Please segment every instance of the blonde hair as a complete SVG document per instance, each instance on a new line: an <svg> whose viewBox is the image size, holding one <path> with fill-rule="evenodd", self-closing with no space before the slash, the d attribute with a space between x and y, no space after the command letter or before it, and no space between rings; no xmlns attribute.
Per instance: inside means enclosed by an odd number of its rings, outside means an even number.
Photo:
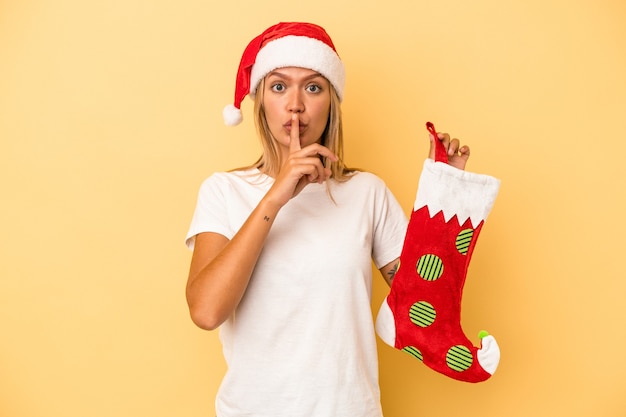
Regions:
<svg viewBox="0 0 626 417"><path fill-rule="evenodd" d="M324 158L324 166L330 168L331 172L331 178L339 182L343 182L347 181L355 170L346 167L343 161L343 138L342 119L340 101L336 91L330 82L330 108L328 121L325 129L322 135L321 144L326 147L339 158L337 162L332 162L328 158ZM263 150L262 154L256 162L247 168L259 168L263 167L264 171L270 173L277 173L282 165L283 161L278 147L278 143L271 133L266 118L263 101L265 81L263 78L258 86L254 101L254 120L257 131Z"/></svg>

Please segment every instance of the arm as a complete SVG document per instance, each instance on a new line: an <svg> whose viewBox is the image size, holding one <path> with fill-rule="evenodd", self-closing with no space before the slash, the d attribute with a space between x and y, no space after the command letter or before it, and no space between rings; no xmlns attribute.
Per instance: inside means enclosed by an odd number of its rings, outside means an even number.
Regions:
<svg viewBox="0 0 626 417"><path fill-rule="evenodd" d="M326 148L318 144L313 144L301 149L299 137L298 120L297 116L293 118L290 142L289 157L279 172L273 185L231 240L217 233L202 233L197 235L186 288L186 295L191 317L194 323L201 328L209 330L215 329L231 315L241 301L272 225L281 208L311 182L323 182L331 173L321 165L320 155L337 161L337 157Z"/></svg>
<svg viewBox="0 0 626 417"><path fill-rule="evenodd" d="M396 258L396 259L379 269L380 272L383 277L389 286L391 286L394 277L399 265L399 258Z"/></svg>
<svg viewBox="0 0 626 417"><path fill-rule="evenodd" d="M450 165L462 170L464 169L470 154L470 150L468 146L460 146L460 141L456 138L451 140L449 134L445 133L439 133L438 138L444 145L445 149L447 150L448 162ZM379 269L381 274L390 287L399 265L399 258L396 259ZM434 159L435 153L435 143L431 134L430 137L429 159Z"/></svg>
<svg viewBox="0 0 626 417"><path fill-rule="evenodd" d="M264 198L255 209L231 241L224 236L214 233L202 233L197 236L194 248L186 291L188 305L193 322L201 328L209 330L215 329L230 316L242 298L267 236L280 207Z"/></svg>

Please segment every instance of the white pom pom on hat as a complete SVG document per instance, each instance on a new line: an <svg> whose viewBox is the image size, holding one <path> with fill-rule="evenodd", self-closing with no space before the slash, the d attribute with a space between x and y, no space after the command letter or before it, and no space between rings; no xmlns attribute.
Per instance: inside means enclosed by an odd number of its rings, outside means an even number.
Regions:
<svg viewBox="0 0 626 417"><path fill-rule="evenodd" d="M223 115L224 123L228 126L235 126L241 123L243 119L242 113L240 109L231 104L228 105L223 108Z"/></svg>
<svg viewBox="0 0 626 417"><path fill-rule="evenodd" d="M277 23L269 28L250 42L244 51L239 66L236 79L234 103L226 106L223 111L224 123L229 126L237 126L243 119L241 108L241 104L246 95L254 96L259 83L268 73L278 68L291 67L298 67L310 69L318 72L330 81L335 89L340 100L342 100L345 86L345 71L344 66L338 55L331 39L323 28L315 24L296 22Z"/></svg>

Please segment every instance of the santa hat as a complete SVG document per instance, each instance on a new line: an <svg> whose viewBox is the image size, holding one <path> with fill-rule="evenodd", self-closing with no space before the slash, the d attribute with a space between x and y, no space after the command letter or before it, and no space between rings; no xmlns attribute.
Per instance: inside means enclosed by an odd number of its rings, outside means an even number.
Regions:
<svg viewBox="0 0 626 417"><path fill-rule="evenodd" d="M322 27L309 23L289 22L274 25L252 40L245 49L241 59L237 74L234 99L234 103L226 106L223 112L225 124L233 127L242 121L241 104L247 94L254 98L259 83L266 75L277 68L292 67L299 67L314 70L328 79L335 89L341 101L343 97L345 78L345 69L337 53L330 37Z"/></svg>

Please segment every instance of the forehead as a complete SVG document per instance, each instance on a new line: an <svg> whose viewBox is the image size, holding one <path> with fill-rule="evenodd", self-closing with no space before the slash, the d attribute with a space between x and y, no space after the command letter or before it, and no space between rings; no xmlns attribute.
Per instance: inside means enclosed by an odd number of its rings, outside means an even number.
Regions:
<svg viewBox="0 0 626 417"><path fill-rule="evenodd" d="M319 78L327 81L325 77L318 72L307 68L295 67L283 67L275 69L267 74L266 78L272 77L276 77L288 79L308 79Z"/></svg>

